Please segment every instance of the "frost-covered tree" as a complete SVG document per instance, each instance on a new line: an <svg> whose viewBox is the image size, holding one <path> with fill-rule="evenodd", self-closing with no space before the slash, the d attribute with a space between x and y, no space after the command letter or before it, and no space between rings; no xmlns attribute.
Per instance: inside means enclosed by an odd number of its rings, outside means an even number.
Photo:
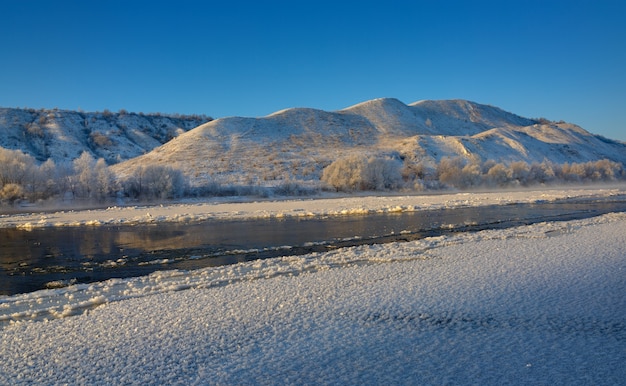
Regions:
<svg viewBox="0 0 626 386"><path fill-rule="evenodd" d="M0 201L6 201L10 204L12 204L16 201L20 199L24 196L24 192L22 186L14 183L4 184L0 189Z"/></svg>
<svg viewBox="0 0 626 386"><path fill-rule="evenodd" d="M508 175L509 179L513 181L518 184L524 185L527 184L530 173L530 167L527 162L521 161L513 162L509 165Z"/></svg>
<svg viewBox="0 0 626 386"><path fill-rule="evenodd" d="M545 160L541 163L535 163L531 164L528 178L529 182L543 184L548 183L555 180L556 177L553 164L549 160Z"/></svg>
<svg viewBox="0 0 626 386"><path fill-rule="evenodd" d="M506 166L498 163L492 166L487 172L486 181L489 186L504 186L508 181L508 172Z"/></svg>
<svg viewBox="0 0 626 386"><path fill-rule="evenodd" d="M49 160L38 166L34 158L29 155L17 150L9 150L0 148L0 189L4 189L3 196L9 200L15 200L19 198L23 198L32 200L49 198L57 193L55 180L56 172L56 167L54 161Z"/></svg>
<svg viewBox="0 0 626 386"><path fill-rule="evenodd" d="M67 182L70 187L72 192L78 197L103 199L111 195L114 190L114 177L107 164L102 158L97 160L87 152L83 152L80 157L73 161L73 174L70 174Z"/></svg>
<svg viewBox="0 0 626 386"><path fill-rule="evenodd" d="M401 163L395 159L379 157L369 157L354 155L334 161L323 170L321 181L339 191L370 190L380 190L397 188L402 183Z"/></svg>
<svg viewBox="0 0 626 386"><path fill-rule="evenodd" d="M128 178L124 182L124 189L127 195L137 198L153 199L158 198L162 199L179 197L184 193L186 182L184 175L180 170L167 166L153 165L137 167Z"/></svg>
<svg viewBox="0 0 626 386"><path fill-rule="evenodd" d="M323 170L321 180L326 184L331 186L337 190L350 191L359 190L362 178L362 171L364 161L362 157L355 156L351 156L334 161Z"/></svg>
<svg viewBox="0 0 626 386"><path fill-rule="evenodd" d="M371 157L367 159L363 173L362 190L381 190L397 188L401 183L402 179L401 170L401 164L396 160L389 158L381 158Z"/></svg>
<svg viewBox="0 0 626 386"><path fill-rule="evenodd" d="M104 159L100 158L96 163L94 168L95 180L95 187L94 191L97 198L102 200L109 196L113 193L115 184L114 175L110 170Z"/></svg>
<svg viewBox="0 0 626 386"><path fill-rule="evenodd" d="M77 196L89 198L92 194L94 188L96 184L96 179L95 168L96 160L86 151L81 154L81 156L73 161L73 165L75 180L75 188L74 192Z"/></svg>
<svg viewBox="0 0 626 386"><path fill-rule="evenodd" d="M599 160L594 163L595 172L597 173L597 180L610 181L623 177L624 169L621 163L614 162L607 159L602 159L604 160Z"/></svg>
<svg viewBox="0 0 626 386"><path fill-rule="evenodd" d="M8 184L17 184L23 186L32 181L32 176L36 168L35 161L33 157L18 150L9 150L0 147L0 186Z"/></svg>
<svg viewBox="0 0 626 386"><path fill-rule="evenodd" d="M476 178L480 178L480 168L475 164L467 164L465 160L460 157L456 157L452 158L448 157L443 157L436 166L436 175L438 180L442 185L452 187L463 188L471 186L477 183Z"/></svg>
<svg viewBox="0 0 626 386"><path fill-rule="evenodd" d="M32 198L41 199L45 199L53 196L59 193L58 186L58 174L56 165L53 159L49 159L34 170L32 183L30 185Z"/></svg>

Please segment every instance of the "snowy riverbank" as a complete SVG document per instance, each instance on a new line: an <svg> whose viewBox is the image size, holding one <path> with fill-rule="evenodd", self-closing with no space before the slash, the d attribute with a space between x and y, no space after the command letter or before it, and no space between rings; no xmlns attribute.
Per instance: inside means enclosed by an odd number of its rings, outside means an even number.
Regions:
<svg viewBox="0 0 626 386"><path fill-rule="evenodd" d="M571 198L604 197L626 193L626 185L611 188L568 188L544 190L529 190L471 193L425 194L421 195L357 196L334 198L268 200L249 202L226 202L214 201L145 206L118 206L97 210L70 210L48 213L0 214L0 228L18 228L29 229L39 227L62 226L88 226L169 222L187 223L215 219L250 219L290 217L318 217L357 214L403 212L408 212L432 209L542 202Z"/></svg>
<svg viewBox="0 0 626 386"><path fill-rule="evenodd" d="M626 377L626 297L626 214L622 213L575 221L545 223L508 229L457 234L405 243L352 247L323 253L273 259L188 272L170 271L132 279L116 280L0 298L0 384L488 384L621 384Z"/></svg>

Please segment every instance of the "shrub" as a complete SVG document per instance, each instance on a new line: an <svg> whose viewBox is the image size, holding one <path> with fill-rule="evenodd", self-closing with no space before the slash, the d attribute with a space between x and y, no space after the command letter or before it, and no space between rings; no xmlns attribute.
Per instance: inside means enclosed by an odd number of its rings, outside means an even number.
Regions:
<svg viewBox="0 0 626 386"><path fill-rule="evenodd" d="M355 156L352 156L335 161L323 169L321 180L334 188L338 191L350 191L359 190L361 187L361 183L363 178L362 173L363 165L365 162L363 158Z"/></svg>
<svg viewBox="0 0 626 386"><path fill-rule="evenodd" d="M465 188L478 185L482 182L480 165L477 163L471 163L465 164L465 161L459 157L451 158L445 157L440 160L440 162L437 168L437 173L439 181L445 185L452 186L459 188Z"/></svg>
<svg viewBox="0 0 626 386"><path fill-rule="evenodd" d="M26 131L30 136L34 137L38 137L40 138L44 137L44 132L40 125L39 125L35 123L30 123L26 125Z"/></svg>
<svg viewBox="0 0 626 386"><path fill-rule="evenodd" d="M96 161L88 152L84 151L81 156L73 161L73 169L75 177L73 187L73 192L75 196L89 198L96 183L96 178L94 170Z"/></svg>
<svg viewBox="0 0 626 386"><path fill-rule="evenodd" d="M69 188L76 197L104 199L109 196L114 192L114 177L105 161L101 158L96 161L88 152L83 152L80 157L74 160L72 164L72 168L66 175L66 183Z"/></svg>
<svg viewBox="0 0 626 386"><path fill-rule="evenodd" d="M114 175L110 170L104 159L100 158L95 164L94 169L94 178L95 180L94 193L97 199L103 200L114 192L115 183L114 182Z"/></svg>
<svg viewBox="0 0 626 386"><path fill-rule="evenodd" d="M22 186L14 183L10 183L3 186L0 190L0 200L8 201L12 205L16 200L20 199L24 196L24 192Z"/></svg>
<svg viewBox="0 0 626 386"><path fill-rule="evenodd" d="M556 177L553 164L546 160L541 163L533 163L530 167L528 181L543 184L553 181Z"/></svg>
<svg viewBox="0 0 626 386"><path fill-rule="evenodd" d="M336 161L324 168L321 179L326 184L333 187L336 191L375 190L391 189L399 187L402 181L401 167L401 163L394 159L390 158L383 158L359 156L350 156Z"/></svg>
<svg viewBox="0 0 626 386"><path fill-rule="evenodd" d="M0 147L0 186L12 183L20 185L23 185L35 166L35 160L29 155L17 150L9 150Z"/></svg>
<svg viewBox="0 0 626 386"><path fill-rule="evenodd" d="M593 171L592 176L593 180L610 181L615 180L623 176L624 170L622 164L605 159L594 162L592 167Z"/></svg>
<svg viewBox="0 0 626 386"><path fill-rule="evenodd" d="M184 192L186 183L185 178L182 172L169 166L151 165L147 166L141 166L135 169L133 173L124 183L124 187L126 194L132 197L139 198L153 199L158 198L162 199L180 197Z"/></svg>
<svg viewBox="0 0 626 386"><path fill-rule="evenodd" d="M92 143L96 146L103 147L107 147L112 145L113 143L111 139L109 137L102 133L96 132L94 132L90 134L90 139Z"/></svg>
<svg viewBox="0 0 626 386"><path fill-rule="evenodd" d="M312 188L308 188L299 184L298 182L290 180L285 180L274 189L274 193L278 195L287 196L302 196L311 195L318 192L317 190Z"/></svg>
<svg viewBox="0 0 626 386"><path fill-rule="evenodd" d="M525 185L528 181L530 173L530 166L526 162L520 161L510 163L508 175L511 180L519 184Z"/></svg>
<svg viewBox="0 0 626 386"><path fill-rule="evenodd" d="M508 181L508 175L507 168L502 164L494 164L487 172L486 181L489 186L504 186Z"/></svg>

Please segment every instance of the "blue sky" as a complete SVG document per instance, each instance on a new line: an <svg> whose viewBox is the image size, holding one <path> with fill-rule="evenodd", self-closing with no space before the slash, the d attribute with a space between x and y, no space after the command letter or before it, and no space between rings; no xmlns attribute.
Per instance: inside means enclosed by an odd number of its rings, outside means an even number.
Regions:
<svg viewBox="0 0 626 386"><path fill-rule="evenodd" d="M201 113L217 118L227 116L262 116L287 107L310 107L328 110L338 110L366 100L381 97L395 97L406 103L424 99L465 99L497 106L526 117L539 117L576 123L594 133L626 141L626 0L508 1L366 1L185 1L54 1L6 0L0 6L0 106L69 109L177 113Z"/></svg>

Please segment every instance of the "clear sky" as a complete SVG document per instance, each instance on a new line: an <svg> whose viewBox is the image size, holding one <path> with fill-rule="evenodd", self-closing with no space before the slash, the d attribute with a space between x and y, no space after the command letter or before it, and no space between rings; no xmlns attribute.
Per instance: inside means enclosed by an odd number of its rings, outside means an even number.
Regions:
<svg viewBox="0 0 626 386"><path fill-rule="evenodd" d="M626 0L554 0L396 1L392 0L190 1L89 0L73 1L3 0L0 5L0 106L119 111L204 114L217 118L227 116L263 116L288 107L309 107L335 111L377 97L395 97L406 103L424 99L466 99L499 107L526 117L539 117L576 123L594 133L626 141Z"/></svg>

